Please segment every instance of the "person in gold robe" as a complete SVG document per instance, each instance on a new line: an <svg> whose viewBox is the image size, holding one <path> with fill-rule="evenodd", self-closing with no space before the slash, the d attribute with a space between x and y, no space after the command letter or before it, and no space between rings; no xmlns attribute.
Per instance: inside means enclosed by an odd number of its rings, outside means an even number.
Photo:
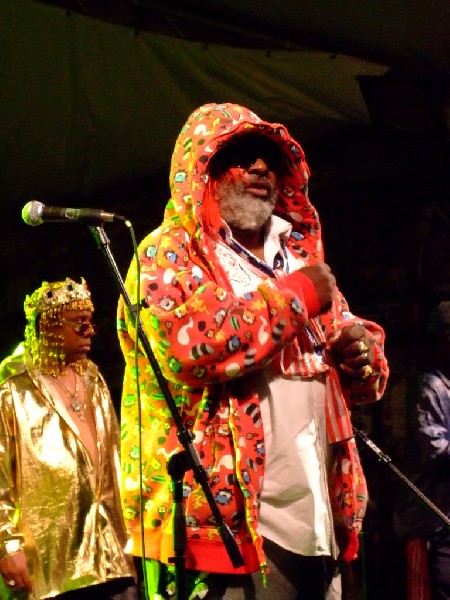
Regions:
<svg viewBox="0 0 450 600"><path fill-rule="evenodd" d="M0 597L16 597L38 600L49 598L94 600L137 600L138 595L132 558L126 551L127 537L120 502L118 482L120 466L118 422L107 385L97 366L87 356L97 327L92 319L94 308L88 287L83 279L79 283L67 278L53 283L45 282L25 299L25 339L12 354L0 364L0 571L3 587Z"/></svg>

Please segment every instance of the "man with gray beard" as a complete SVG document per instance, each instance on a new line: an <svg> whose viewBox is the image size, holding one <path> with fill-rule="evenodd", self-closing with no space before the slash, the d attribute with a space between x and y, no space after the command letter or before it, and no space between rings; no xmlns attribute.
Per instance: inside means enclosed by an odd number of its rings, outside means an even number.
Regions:
<svg viewBox="0 0 450 600"><path fill-rule="evenodd" d="M171 167L171 195L161 226L142 241L139 247L139 277L133 263L125 280L132 302L140 302L142 324L209 477L209 484L223 517L234 535L244 562L235 569L230 561L201 488L189 471L185 477L186 552L187 582L186 597L213 600L338 600L341 596L339 561L352 561L357 555L359 534L368 496L350 421L349 405L379 400L385 388L388 369L383 350L384 332L377 324L354 316L336 285L335 277L324 260L319 218L307 195L308 169L302 149L283 125L267 123L244 107L227 103L203 105L191 115L176 141ZM173 581L170 482L163 459L180 450L175 427L147 358L137 351L133 321L120 300L118 315L119 337L126 364L121 416L122 424L123 495L126 520L133 544L132 553L146 557L146 569L154 575L147 591L167 599ZM142 441L138 437L136 389L140 390L142 406ZM141 489L137 447L141 443L145 451Z"/></svg>

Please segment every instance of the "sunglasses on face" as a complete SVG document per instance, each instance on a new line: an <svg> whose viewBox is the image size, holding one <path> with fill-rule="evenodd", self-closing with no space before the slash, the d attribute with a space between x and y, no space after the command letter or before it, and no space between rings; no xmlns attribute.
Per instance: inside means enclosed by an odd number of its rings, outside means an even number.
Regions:
<svg viewBox="0 0 450 600"><path fill-rule="evenodd" d="M85 335L91 328L95 335L99 330L99 326L95 323L88 321L89 322L78 320L72 321L74 320L62 319L62 323L72 329L76 334L81 335Z"/></svg>
<svg viewBox="0 0 450 600"><path fill-rule="evenodd" d="M277 144L270 139L262 135L252 134L242 134L229 142L212 157L210 164L210 172L213 177L223 175L229 168L239 168L248 169L259 159L263 160L266 164L269 170L276 173L280 172L283 160L283 153Z"/></svg>

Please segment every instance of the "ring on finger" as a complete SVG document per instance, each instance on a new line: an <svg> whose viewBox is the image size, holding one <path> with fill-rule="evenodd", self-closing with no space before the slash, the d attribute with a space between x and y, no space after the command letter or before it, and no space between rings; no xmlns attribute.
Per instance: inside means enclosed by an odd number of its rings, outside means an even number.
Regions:
<svg viewBox="0 0 450 600"><path fill-rule="evenodd" d="M373 372L372 367L369 365L365 365L362 370L363 370L362 380L363 379L367 379Z"/></svg>
<svg viewBox="0 0 450 600"><path fill-rule="evenodd" d="M359 351L361 354L366 352L368 349L368 347L363 340L359 340L358 343L358 347Z"/></svg>

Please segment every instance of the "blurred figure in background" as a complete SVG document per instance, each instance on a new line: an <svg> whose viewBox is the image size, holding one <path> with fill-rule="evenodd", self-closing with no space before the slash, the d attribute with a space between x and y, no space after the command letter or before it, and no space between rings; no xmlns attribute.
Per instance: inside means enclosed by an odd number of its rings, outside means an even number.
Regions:
<svg viewBox="0 0 450 600"><path fill-rule="evenodd" d="M424 371L420 378L416 401L417 431L421 462L420 486L429 498L446 516L450 518L450 301L442 301L431 310L427 324L424 351ZM420 519L428 544L429 571L432 600L450 600L450 531L433 511L427 510Z"/></svg>

